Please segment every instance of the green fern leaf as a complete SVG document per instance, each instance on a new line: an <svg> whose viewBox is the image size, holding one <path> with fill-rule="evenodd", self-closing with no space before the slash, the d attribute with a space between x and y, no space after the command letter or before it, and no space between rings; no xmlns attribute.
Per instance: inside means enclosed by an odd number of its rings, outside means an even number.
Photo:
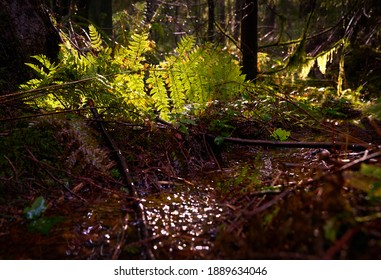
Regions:
<svg viewBox="0 0 381 280"><path fill-rule="evenodd" d="M182 59L187 59L188 55L192 50L194 47L196 40L194 36L183 36L178 44L178 45L175 51L178 53L179 57L184 58Z"/></svg>
<svg viewBox="0 0 381 280"><path fill-rule="evenodd" d="M150 50L150 42L148 38L148 33L144 32L146 33L132 35L132 39L128 46L125 58L131 70L137 70L142 68L142 63L145 59L144 54Z"/></svg>
<svg viewBox="0 0 381 280"><path fill-rule="evenodd" d="M89 34L91 41L91 46L94 50L99 51L100 51L103 49L102 44L103 42L101 37L99 33L96 29L94 25L89 25Z"/></svg>
<svg viewBox="0 0 381 280"><path fill-rule="evenodd" d="M41 63L41 65L45 67L48 71L54 70L55 67L54 66L46 56L42 54L43 55L35 55L31 57L37 60L37 61Z"/></svg>
<svg viewBox="0 0 381 280"><path fill-rule="evenodd" d="M25 63L25 65L29 66L31 68L39 75L41 76L39 77L45 77L47 74L42 67L40 67L32 63Z"/></svg>
<svg viewBox="0 0 381 280"><path fill-rule="evenodd" d="M165 120L168 120L168 115L170 111L169 108L169 102L167 92L167 90L165 86L165 75L164 77L162 70L157 67L155 67L157 68L150 72L150 77L147 79L148 87L151 88L151 94L154 105L159 111L160 113L160 117Z"/></svg>
<svg viewBox="0 0 381 280"><path fill-rule="evenodd" d="M27 90L34 89L39 87L41 83L41 79L32 79L28 81L24 84L22 84L18 87L23 90Z"/></svg>
<svg viewBox="0 0 381 280"><path fill-rule="evenodd" d="M169 87L171 100L173 104L173 109L171 110L175 113L183 113L185 109L185 104L186 99L183 84L180 75L181 74L177 71L169 71L168 76L167 83L168 87Z"/></svg>
<svg viewBox="0 0 381 280"><path fill-rule="evenodd" d="M51 72L55 72L56 68L56 66L50 62L50 60L44 55L35 55L31 57L37 60L41 65L41 66L36 65L38 64L30 63L26 63L24 64L28 66L31 68L42 77L47 77Z"/></svg>
<svg viewBox="0 0 381 280"><path fill-rule="evenodd" d="M169 88L170 96L172 104L172 111L175 113L183 113L185 109L184 105L185 105L188 96L191 95L192 87L192 79L193 73L191 68L189 68L189 64L192 63L189 56L194 48L195 42L195 36L183 36L174 52L178 55L173 55L166 58L166 68L168 72L166 82Z"/></svg>

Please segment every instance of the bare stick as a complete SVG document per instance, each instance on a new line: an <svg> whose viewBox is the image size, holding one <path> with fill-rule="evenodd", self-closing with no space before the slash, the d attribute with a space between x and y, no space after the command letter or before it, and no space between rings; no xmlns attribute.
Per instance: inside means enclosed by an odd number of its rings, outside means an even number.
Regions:
<svg viewBox="0 0 381 280"><path fill-rule="evenodd" d="M297 148L333 148L346 147L352 150L365 150L371 146L357 144L353 143L337 142L333 143L329 142L306 142L302 141L298 142L286 141L281 141L259 140L246 139L231 137L225 137L224 141L232 143L236 143L244 145L262 146L271 147ZM213 135L207 135L210 137L215 138Z"/></svg>

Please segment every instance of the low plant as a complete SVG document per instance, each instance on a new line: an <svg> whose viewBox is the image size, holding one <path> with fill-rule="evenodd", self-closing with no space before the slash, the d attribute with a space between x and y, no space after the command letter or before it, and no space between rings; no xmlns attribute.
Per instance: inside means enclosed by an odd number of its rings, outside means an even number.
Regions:
<svg viewBox="0 0 381 280"><path fill-rule="evenodd" d="M63 219L60 217L45 217L44 214L48 207L45 200L41 195L35 199L30 207L25 207L23 211L25 218L28 222L28 230L32 232L38 232L44 234L48 234L53 226L60 222Z"/></svg>
<svg viewBox="0 0 381 280"><path fill-rule="evenodd" d="M240 94L245 78L241 73L240 67L230 54L211 44L200 46L196 45L195 36L186 36L181 39L173 54L166 56L164 60L157 63L152 63L145 57L155 50L155 43L149 39L148 31L132 35L127 46L118 45L113 49L107 46L95 28L90 24L88 37L89 41L83 40L83 44L86 51L80 50L79 46L74 45L65 34L61 34L63 41L57 63L53 63L43 55L33 56L38 62L26 64L36 71L37 77L30 80L20 88L24 90L44 89L36 94L29 95L27 99L28 103L40 109L48 110L75 109L82 107L90 99L95 102L96 106L104 108L104 115L110 118L122 116L142 122L147 119L153 119L158 116L166 121L173 121L173 115L190 113L196 114L203 111L211 101L218 99L228 101L234 99Z"/></svg>

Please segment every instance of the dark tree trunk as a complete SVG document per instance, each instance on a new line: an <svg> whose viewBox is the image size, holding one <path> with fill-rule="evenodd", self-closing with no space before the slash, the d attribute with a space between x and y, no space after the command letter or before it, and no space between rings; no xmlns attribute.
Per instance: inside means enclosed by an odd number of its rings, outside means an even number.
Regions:
<svg viewBox="0 0 381 280"><path fill-rule="evenodd" d="M32 0L0 0L0 94L12 92L17 90L19 84L31 78L30 71L25 62L31 61L31 55L44 54L51 58L56 58L58 51L59 36L56 30L53 26L46 11L40 1Z"/></svg>
<svg viewBox="0 0 381 280"><path fill-rule="evenodd" d="M217 13L216 19L223 30L226 30L226 5L225 0L217 0L216 11L217 11L216 15ZM226 44L227 37L220 33L218 36L218 42L224 45Z"/></svg>
<svg viewBox="0 0 381 280"><path fill-rule="evenodd" d="M109 35L111 36L113 32L112 29L112 1L108 0L94 0L89 2L93 4L89 7L89 19L94 21L100 27Z"/></svg>
<svg viewBox="0 0 381 280"><path fill-rule="evenodd" d="M191 1L186 1L189 2L188 7L190 7L190 11L193 23L194 34L198 39L201 35L201 31L203 26L201 20L199 19L203 17L202 16L201 5L200 0L195 0Z"/></svg>
<svg viewBox="0 0 381 280"><path fill-rule="evenodd" d="M214 0L208 0L208 24L207 39L212 42L214 41L215 33L214 29L215 15L215 4Z"/></svg>
<svg viewBox="0 0 381 280"><path fill-rule="evenodd" d="M249 80L255 81L258 73L257 64L257 53L258 49L257 36L257 27L258 5L258 0L245 0L243 5L241 27L241 38L242 60L242 70L245 75L246 73L246 79Z"/></svg>

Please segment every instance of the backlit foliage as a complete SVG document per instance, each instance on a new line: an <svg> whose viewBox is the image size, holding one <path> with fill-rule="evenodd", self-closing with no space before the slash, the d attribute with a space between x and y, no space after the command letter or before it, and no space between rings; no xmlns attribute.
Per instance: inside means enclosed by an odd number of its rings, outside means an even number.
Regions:
<svg viewBox="0 0 381 280"><path fill-rule="evenodd" d="M132 35L127 46L118 45L113 49L107 46L94 26L90 25L89 29L88 40L83 39L82 50L63 34L59 60L57 64L52 63L43 55L33 57L39 62L37 64L27 64L37 72L38 76L20 87L27 90L46 87L44 94L35 96L29 102L37 107L45 110L74 109L81 107L89 99L93 100L97 106L107 108L106 114L110 117L124 116L139 121L152 118L157 116L170 121L172 116L187 112L186 108L193 108L192 112L201 112L212 101L217 99L227 101L237 98L244 83L244 77L241 73L238 63L229 54L212 44L197 46L195 38L191 36L186 36L181 39L177 47L171 55L167 55L164 60L155 64L150 62L146 57L155 51L155 43L150 40L147 32ZM51 85L62 85L53 87Z"/></svg>

